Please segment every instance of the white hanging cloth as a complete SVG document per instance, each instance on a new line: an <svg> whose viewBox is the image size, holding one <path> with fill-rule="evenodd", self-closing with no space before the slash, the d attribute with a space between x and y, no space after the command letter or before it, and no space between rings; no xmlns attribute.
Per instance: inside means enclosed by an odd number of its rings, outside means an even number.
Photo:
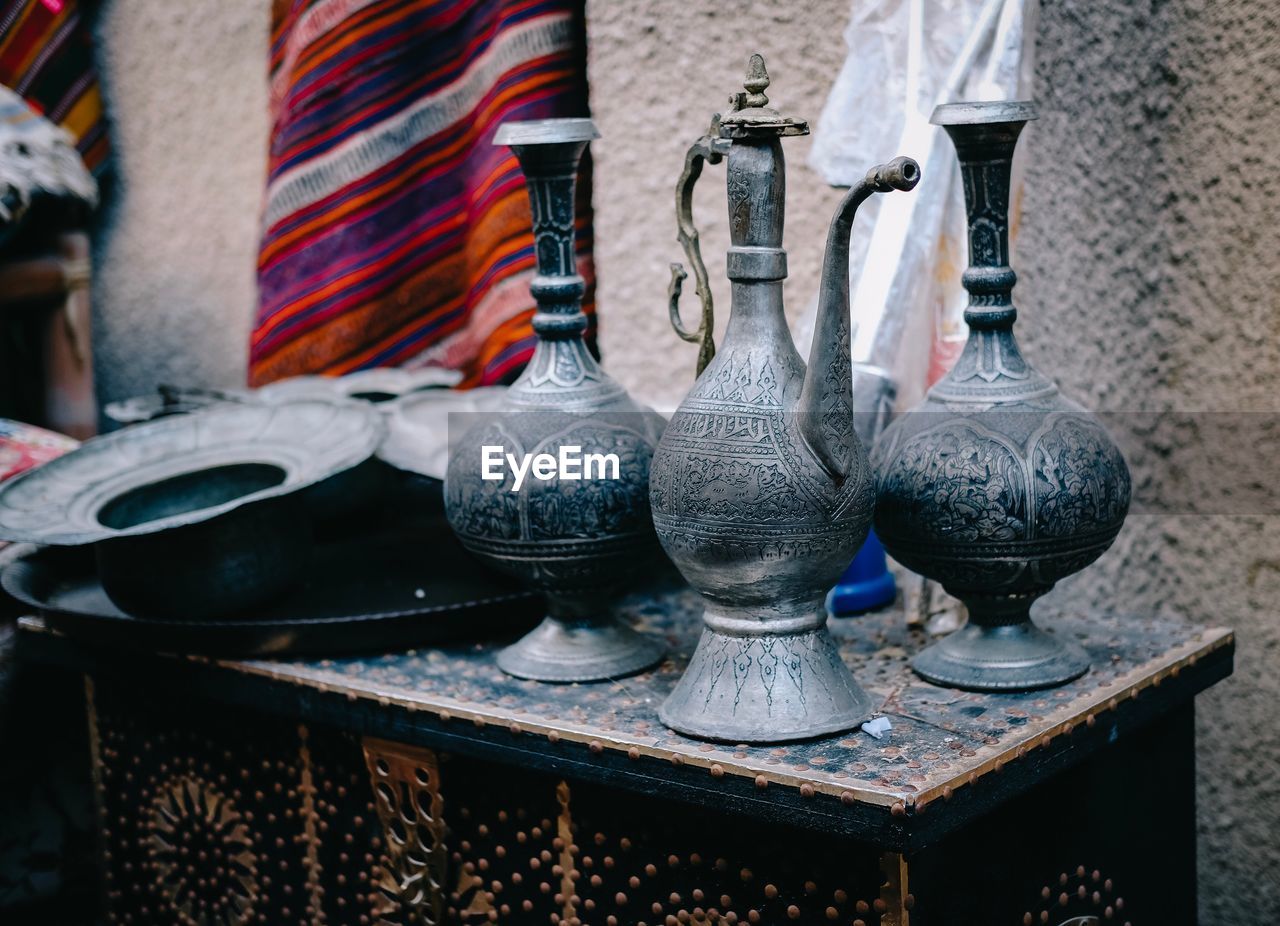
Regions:
<svg viewBox="0 0 1280 926"><path fill-rule="evenodd" d="M1039 0L855 0L846 39L850 51L816 126L810 162L832 185L852 185L870 166L903 154L917 159L924 178L911 196L875 197L875 222L856 225L851 257L853 361L885 369L896 385L898 407L911 407L957 357L966 333L962 315L967 300L959 278L967 260L967 238L958 164L945 131L928 123L935 104L960 100L1031 99L1034 61L1034 34ZM1022 173L1015 162L1011 206L1015 232ZM810 343L816 302L802 319L799 344Z"/></svg>

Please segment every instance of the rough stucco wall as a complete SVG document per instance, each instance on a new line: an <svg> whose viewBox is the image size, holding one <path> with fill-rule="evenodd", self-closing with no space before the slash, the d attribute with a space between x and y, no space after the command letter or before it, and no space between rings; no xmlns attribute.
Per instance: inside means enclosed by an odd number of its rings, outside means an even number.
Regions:
<svg viewBox="0 0 1280 926"><path fill-rule="evenodd" d="M267 117L266 75L270 4L265 0L108 0L99 13L96 34L117 177L95 236L94 323L99 399L104 402L154 390L157 383L202 386L243 384L249 326L256 299L255 270L259 215L266 159Z"/></svg>
<svg viewBox="0 0 1280 926"><path fill-rule="evenodd" d="M1074 399L1107 411L1275 411L1280 365L1280 109L1280 22L1262 0L1233 4L1106 1L1098 4L1043 4L1038 42L1037 91L1043 117L1026 131L1028 175L1018 252L1020 332L1027 354ZM1206 417L1117 418L1140 497L1175 514L1133 514L1112 552L1054 593L1057 605L1171 612L1207 624L1230 624L1240 632L1236 675L1198 700L1201 922L1276 922L1280 909L1280 678L1274 669L1280 638L1280 518L1248 513L1239 491L1252 480L1267 488L1273 480L1277 430L1260 414L1226 439ZM588 0L593 112L604 136L596 145L596 242L602 350L608 369L638 395L662 408L678 402L690 384L696 349L675 339L666 320L667 264L683 258L674 239L673 190L685 150L740 79L746 54L759 49L769 62L775 105L815 120L842 59L848 0L818 0L801 7L765 3L712 5L660 0L640 4ZM793 322L814 294L826 224L839 197L806 165L808 139L788 139L788 313ZM728 308L722 261L727 239L722 172L710 167L694 205L723 330ZM1228 467L1249 468L1248 478L1221 485Z"/></svg>
<svg viewBox="0 0 1280 926"><path fill-rule="evenodd" d="M1055 595L1122 611L1166 610L1208 624L1230 624L1238 630L1236 673L1197 701L1201 918L1206 925L1280 921L1280 681L1275 668L1280 639L1280 520L1275 497L1276 389L1280 374L1280 110L1280 14L1268 3L1106 1L1094 4L1046 4L1040 29L1037 86L1043 116L1028 134L1029 162L1018 265L1023 344L1071 395L1095 408L1166 413L1137 420L1125 446L1140 496L1195 515L1132 515L1113 551ZM1233 418L1234 434L1217 428L1222 416L1179 414L1188 411L1261 413ZM1243 503L1251 481L1260 484L1261 505Z"/></svg>

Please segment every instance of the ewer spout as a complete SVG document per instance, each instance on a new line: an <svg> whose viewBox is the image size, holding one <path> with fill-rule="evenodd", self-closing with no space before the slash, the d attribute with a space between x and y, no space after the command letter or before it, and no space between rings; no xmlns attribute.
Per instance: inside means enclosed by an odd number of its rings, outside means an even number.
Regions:
<svg viewBox="0 0 1280 926"><path fill-rule="evenodd" d="M899 157L869 170L863 180L850 189L834 214L826 243L817 316L807 370L798 405L800 429L809 447L833 478L840 481L848 474L853 457L854 431L852 393L849 262L851 229L858 207L874 193L896 190L909 191L919 183L921 171L916 161L907 157Z"/></svg>

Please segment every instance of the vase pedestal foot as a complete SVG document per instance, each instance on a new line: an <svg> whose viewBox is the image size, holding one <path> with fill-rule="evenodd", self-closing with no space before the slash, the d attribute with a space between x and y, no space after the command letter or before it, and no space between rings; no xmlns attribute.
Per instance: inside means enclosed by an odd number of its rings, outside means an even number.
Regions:
<svg viewBox="0 0 1280 926"><path fill-rule="evenodd" d="M1080 646L1042 630L1029 620L1010 624L982 625L971 619L969 623L918 653L912 660L912 668L927 681L947 687L977 691L1024 691L1056 686L1083 675L1090 667L1089 657Z"/></svg>
<svg viewBox="0 0 1280 926"><path fill-rule="evenodd" d="M696 738L736 743L771 743L798 740L853 729L870 718L875 707L871 698L858 684L842 659L825 623L825 612L807 628L781 633L729 633L715 627L719 622L709 609L699 644L678 684L659 709L659 719L673 730Z"/></svg>
<svg viewBox="0 0 1280 926"><path fill-rule="evenodd" d="M566 619L548 614L540 624L515 643L501 650L496 657L497 664L504 672L517 677L539 681L562 683L603 681L633 674L656 665L666 653L662 642L639 632L614 618L598 620Z"/></svg>

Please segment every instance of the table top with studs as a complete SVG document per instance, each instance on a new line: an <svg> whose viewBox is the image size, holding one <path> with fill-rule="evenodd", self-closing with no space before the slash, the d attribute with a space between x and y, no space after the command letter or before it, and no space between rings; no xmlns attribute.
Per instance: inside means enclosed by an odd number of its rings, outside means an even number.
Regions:
<svg viewBox="0 0 1280 926"><path fill-rule="evenodd" d="M843 657L893 728L880 740L860 730L795 743L756 746L702 742L665 729L656 710L683 670L701 627L699 598L687 588L669 587L625 598L618 607L641 630L667 639L669 657L653 670L623 679L589 684L554 685L511 678L498 669L492 657L505 641L414 650L383 655L297 660L216 660L193 657L159 657L199 666L214 677L255 680L268 686L244 701L306 715L329 698L323 719L342 721L346 710L364 733L379 713L394 712L397 722L376 732L466 752L468 740L488 747L492 756L571 770L600 767L599 779L660 794L663 783L696 788L703 803L720 791L740 804L774 804L776 817L810 806L833 818L852 808L863 825L878 814L899 827L937 807L937 817L965 804L987 781L1027 779L1028 785L1201 691L1232 671L1233 632L1166 617L1043 613L1038 619L1046 628L1075 639L1092 655L1092 668L1085 676L1054 689L1021 693L977 693L940 688L913 674L908 658L931 640L923 630L908 627L900 608L829 622ZM24 631L44 631L39 619L25 618Z"/></svg>

